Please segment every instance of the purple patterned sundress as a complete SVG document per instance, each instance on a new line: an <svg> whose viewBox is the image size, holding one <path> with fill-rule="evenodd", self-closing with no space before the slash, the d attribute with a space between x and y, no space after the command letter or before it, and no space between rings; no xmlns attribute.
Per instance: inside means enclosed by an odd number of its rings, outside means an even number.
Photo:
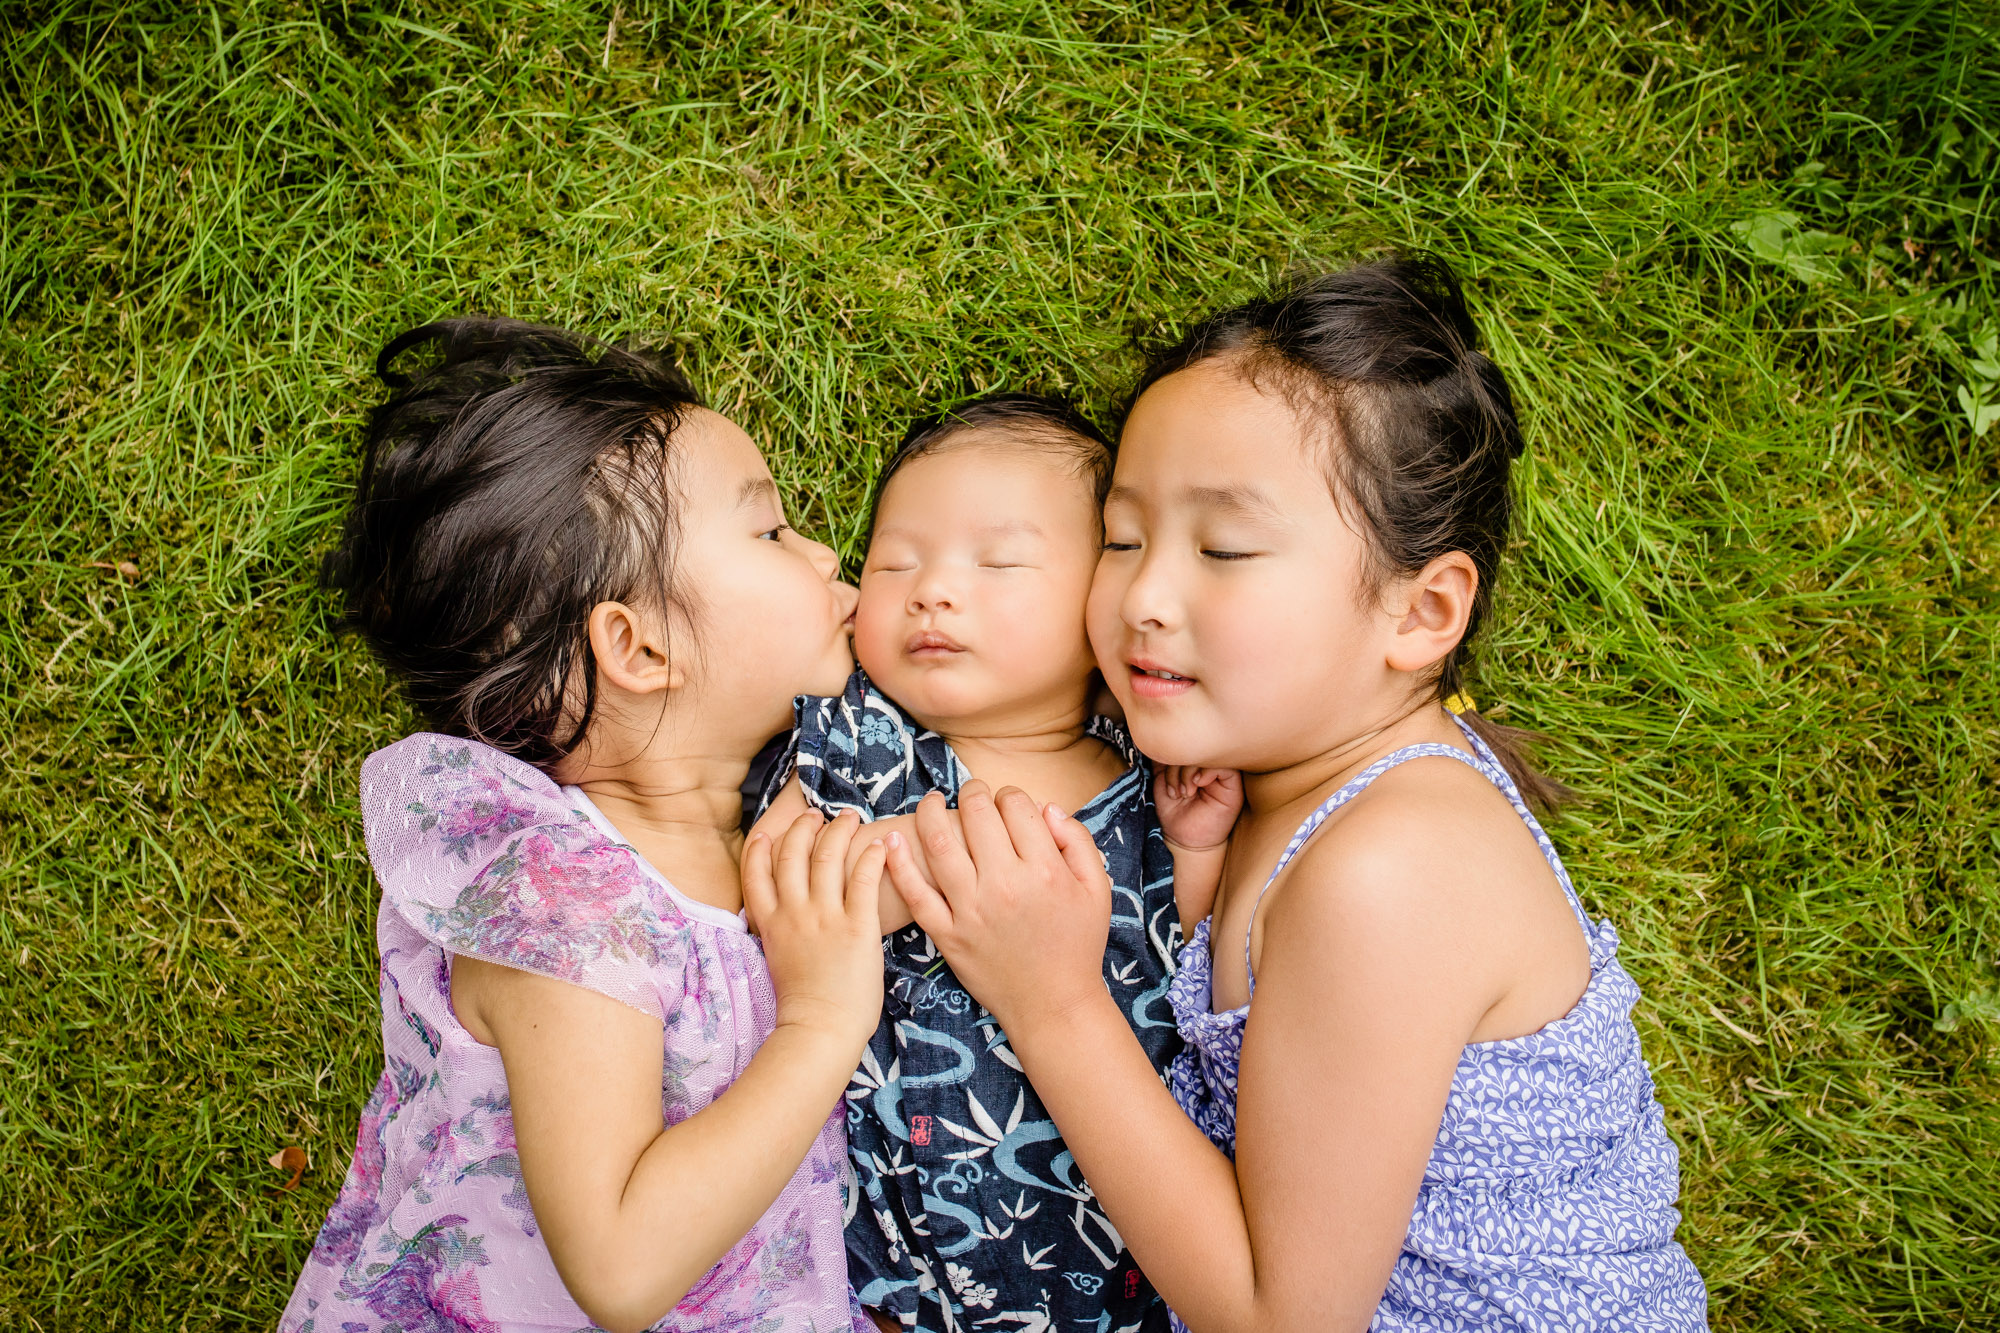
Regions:
<svg viewBox="0 0 2000 1333"><path fill-rule="evenodd" d="M1460 720L1472 752L1433 742L1400 749L1365 769L1311 814L1284 848L1264 892L1326 818L1387 771L1412 759L1434 756L1464 761L1505 794L1540 846L1587 937L1593 970L1586 991L1568 1015L1527 1036L1468 1045L1461 1056L1403 1246L1370 1327L1378 1333L1493 1333L1503 1330L1525 1333L1684 1333L1707 1328L1705 1289L1696 1268L1676 1240L1678 1163L1630 1015L1640 993L1617 959L1617 933L1609 921L1591 923L1550 840L1489 748ZM1237 1080L1248 1007L1213 1013L1210 921L1203 921L1182 953L1170 996L1187 1049L1167 1070L1168 1087L1191 1119L1224 1151L1235 1156Z"/></svg>
<svg viewBox="0 0 2000 1333"><path fill-rule="evenodd" d="M532 767L478 743L420 733L371 755L362 768L362 801L369 856L383 892L378 924L384 1073L361 1116L355 1157L280 1323L281 1333L577 1333L593 1326L566 1290L538 1230L522 1178L500 1052L476 1041L456 1020L449 995L452 957L466 955L564 980L625 1003L663 1022L662 1122L676 1125L709 1105L739 1076L774 1025L775 998L760 946L738 916L684 897L625 843L580 790L561 787ZM798 1170L770 1209L654 1329L685 1333L868 1333L847 1281L842 1229L847 1169L840 1107L836 1105Z"/></svg>

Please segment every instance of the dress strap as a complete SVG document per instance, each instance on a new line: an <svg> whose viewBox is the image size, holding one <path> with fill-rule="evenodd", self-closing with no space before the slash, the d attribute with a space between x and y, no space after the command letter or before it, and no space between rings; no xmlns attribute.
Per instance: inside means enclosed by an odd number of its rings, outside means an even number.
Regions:
<svg viewBox="0 0 2000 1333"><path fill-rule="evenodd" d="M1251 959L1251 945L1256 915L1271 886L1301 848L1332 814L1366 789L1380 776L1410 760L1427 757L1447 757L1456 759L1479 771L1485 772L1485 761L1456 747L1439 743L1429 742L1401 748L1370 765L1331 795L1304 820L1284 848L1253 906L1245 935L1244 950L1249 994L1254 997L1255 979Z"/></svg>
<svg viewBox="0 0 2000 1333"><path fill-rule="evenodd" d="M1331 795L1304 820L1285 847L1254 904L1245 935L1244 948L1248 993L1254 998L1255 980L1250 954L1256 914L1279 874L1333 812L1345 805L1385 773L1413 759L1432 757L1453 758L1482 774L1509 800L1536 840L1586 935L1595 966L1597 950L1595 931L1548 836L1530 812L1517 787L1491 750L1461 718L1452 717L1473 749L1473 754L1454 746L1433 742L1415 744L1395 751L1372 764Z"/></svg>
<svg viewBox="0 0 2000 1333"><path fill-rule="evenodd" d="M1481 769L1507 798L1532 835L1563 892L1590 945L1594 965L1598 961L1599 943L1596 930L1550 837L1532 812L1514 780L1487 744L1464 719L1453 714L1453 719L1477 754L1485 761Z"/></svg>

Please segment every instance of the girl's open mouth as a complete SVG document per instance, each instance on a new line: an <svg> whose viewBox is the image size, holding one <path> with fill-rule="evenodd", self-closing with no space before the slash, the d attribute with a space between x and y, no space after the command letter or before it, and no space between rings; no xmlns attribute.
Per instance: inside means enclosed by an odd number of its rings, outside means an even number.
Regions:
<svg viewBox="0 0 2000 1333"><path fill-rule="evenodd" d="M1191 689L1196 682L1194 678L1176 673L1149 662L1141 661L1128 664L1131 687L1135 696L1146 699L1163 699L1177 696Z"/></svg>

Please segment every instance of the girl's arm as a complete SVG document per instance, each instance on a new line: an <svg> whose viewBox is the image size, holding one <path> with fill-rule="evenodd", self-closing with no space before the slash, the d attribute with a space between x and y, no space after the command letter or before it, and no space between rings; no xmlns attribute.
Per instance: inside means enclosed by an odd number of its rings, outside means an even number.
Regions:
<svg viewBox="0 0 2000 1333"><path fill-rule="evenodd" d="M453 1000L468 1031L499 1048L505 1067L523 1176L538 1225L568 1291L594 1322L615 1333L646 1328L666 1315L768 1209L794 1174L841 1098L880 1008L881 976L874 900L883 862L880 852L864 855L843 889L846 844L859 820L846 816L814 847L817 815L794 821L774 857L769 837L754 837L745 847L745 895L758 913L777 998L777 1025L740 1077L709 1106L673 1127L662 1126L662 1023L634 1009L578 986L463 956L453 964Z"/></svg>
<svg viewBox="0 0 2000 1333"><path fill-rule="evenodd" d="M1392 866L1344 845L1335 858L1321 845L1301 854L1286 892L1269 907L1255 1002L1243 1052L1235 1166L1182 1114L1103 988L1100 967L1110 896L1096 850L1080 826L1009 791L999 801L970 785L960 795L963 841L925 806L917 816L940 893L902 873L905 896L960 978L997 1017L1092 1188L1143 1269L1194 1333L1366 1329L1396 1260L1462 1047L1485 1007L1483 969L1439 940L1452 938L1426 905L1427 854L1398 854ZM904 850L891 843L890 873L898 875Z"/></svg>

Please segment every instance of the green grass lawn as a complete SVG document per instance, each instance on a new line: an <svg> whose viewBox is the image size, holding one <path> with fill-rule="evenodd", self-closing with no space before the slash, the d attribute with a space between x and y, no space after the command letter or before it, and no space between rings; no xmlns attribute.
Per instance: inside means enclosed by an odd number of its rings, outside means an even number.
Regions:
<svg viewBox="0 0 2000 1333"><path fill-rule="evenodd" d="M2000 430L1972 428L2000 411L2000 22L1991 6L1932 0L1637 5L932 2L259 5L56 4L0 8L0 1253L0 1328L265 1328L273 1323L350 1155L357 1113L378 1069L371 882L358 835L356 764L412 721L359 646L331 638L314 576L347 491L375 348L406 325L467 308L681 341L711 398L764 441L800 524L855 555L867 482L908 415L975 386L1066 386L1106 410L1135 369L1135 341L1307 259L1397 242L1434 248L1460 267L1527 416L1524 518L1476 691L1487 710L1550 733L1549 766L1585 797L1556 831L1589 903L1616 918L1646 1000L1637 1017L1683 1159L1686 1241L1725 1329L1987 1329L2000 1326L2000 699ZM266 1158L289 1143L311 1154L301 1187L285 1194Z"/></svg>

